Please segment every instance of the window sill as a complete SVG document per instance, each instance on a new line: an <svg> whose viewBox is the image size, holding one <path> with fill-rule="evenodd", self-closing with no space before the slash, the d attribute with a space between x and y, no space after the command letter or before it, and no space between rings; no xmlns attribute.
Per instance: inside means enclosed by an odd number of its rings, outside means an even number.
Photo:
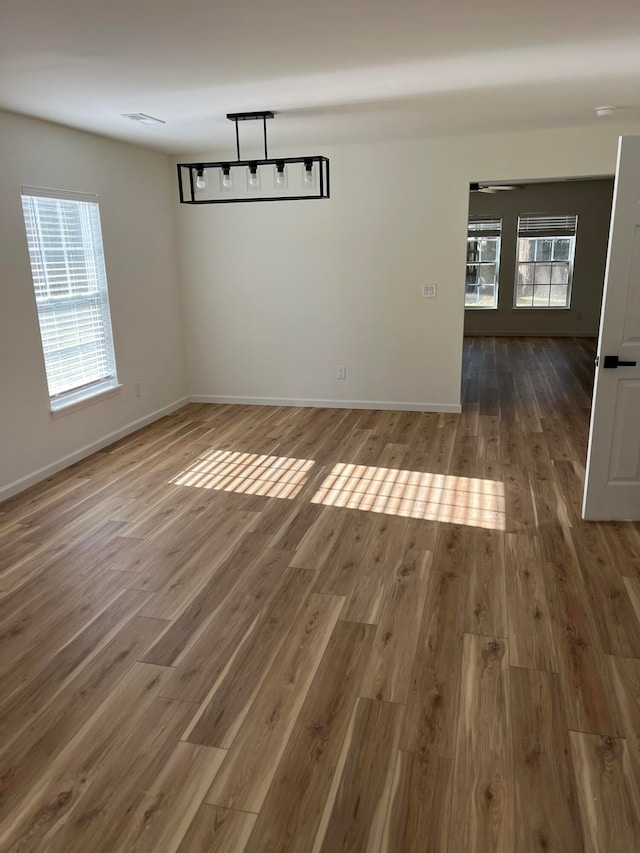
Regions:
<svg viewBox="0 0 640 853"><path fill-rule="evenodd" d="M72 399L59 403L54 407L50 405L50 414L52 418L57 418L71 413L76 410L93 404L118 393L123 386L120 384L114 384L107 387L96 390L91 393L76 399Z"/></svg>
<svg viewBox="0 0 640 853"><path fill-rule="evenodd" d="M562 312L571 310L571 306L560 307L558 306L513 306L511 310L516 312L525 311L545 311L543 312L557 311Z"/></svg>
<svg viewBox="0 0 640 853"><path fill-rule="evenodd" d="M498 311L498 306L465 306L465 311Z"/></svg>

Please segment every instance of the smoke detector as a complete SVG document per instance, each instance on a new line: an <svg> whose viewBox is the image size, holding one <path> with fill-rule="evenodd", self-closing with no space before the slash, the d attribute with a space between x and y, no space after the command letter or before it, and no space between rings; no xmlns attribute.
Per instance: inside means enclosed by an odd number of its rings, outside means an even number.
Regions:
<svg viewBox="0 0 640 853"><path fill-rule="evenodd" d="M598 117L606 117L611 115L615 113L616 109L614 106L600 106L595 108L595 112Z"/></svg>

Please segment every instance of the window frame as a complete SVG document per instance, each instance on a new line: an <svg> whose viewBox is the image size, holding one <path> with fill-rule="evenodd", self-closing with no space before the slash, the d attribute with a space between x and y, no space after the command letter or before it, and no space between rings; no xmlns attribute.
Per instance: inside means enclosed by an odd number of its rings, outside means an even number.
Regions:
<svg viewBox="0 0 640 853"><path fill-rule="evenodd" d="M566 311L572 308L572 289L578 226L578 214L570 214L528 213L519 215L517 224L515 254L515 273L513 289L513 310L520 311ZM552 248L551 258L547 260L520 261L520 244L523 239L532 240L550 240L554 242L561 240L568 240L570 244L568 260L559 261L554 256L555 252ZM551 287L555 284L552 280L554 263L567 264L568 275L566 285L566 305L551 305ZM533 268L531 304L526 305L518 304L518 291L520 270L520 266L529 266ZM549 286L549 305L534 304L536 285ZM550 267L549 282L535 282L536 266L546 265ZM521 221L532 223L537 220L539 224L538 228L528 225L521 229Z"/></svg>
<svg viewBox="0 0 640 853"><path fill-rule="evenodd" d="M26 240L48 392L50 413L54 416L110 395L122 387L118 380L98 196L95 194L21 185L21 201ZM96 205L92 210L77 213L81 238L67 244L62 210L58 207L57 229L52 244L59 235L60 247L48 246L37 229L40 224L37 202L41 200ZM105 365L101 376L80 383L78 373L85 347L99 365L101 358ZM87 293L72 292L71 285L78 284L69 272L70 256L80 254L83 267L87 272ZM81 352L69 364L69 370L76 369L75 385L61 390L55 390L65 372L59 366L66 352L74 349ZM76 336L74 344L62 343L56 349L49 347L51 334L47 328L48 321L59 335L64 319L72 328L70 337ZM67 293L52 294L51 289L56 277L55 262L45 260L48 253L63 257L66 276L57 272L57 286L66 282ZM80 340L80 333L85 330L99 334L93 342ZM47 288L47 297L39 298L39 288ZM93 311L91 325L86 327L87 317Z"/></svg>
<svg viewBox="0 0 640 853"><path fill-rule="evenodd" d="M479 311L485 311L498 310L499 294L500 261L502 246L502 216L476 215L468 218L467 233L467 258L465 268L465 291L464 310ZM474 266L478 268L491 265L495 266L495 272L493 285L494 293L493 303L489 305L473 304L467 304L467 287L469 286L468 277L469 268ZM496 250L495 261L491 262L475 261L469 261L469 245L472 240L478 241L482 238L496 240ZM472 229L472 224L486 225L486 228ZM479 282L476 286L478 290L482 286Z"/></svg>

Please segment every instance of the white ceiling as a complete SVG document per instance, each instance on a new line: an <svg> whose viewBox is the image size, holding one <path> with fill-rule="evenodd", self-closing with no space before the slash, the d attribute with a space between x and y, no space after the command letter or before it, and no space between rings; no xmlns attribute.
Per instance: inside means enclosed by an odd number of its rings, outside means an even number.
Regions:
<svg viewBox="0 0 640 853"><path fill-rule="evenodd" d="M597 123L593 108L608 103L620 108L616 118L640 121L640 0L484 0L323 0L103 0L2 0L0 7L0 107L78 127L169 152L216 151L234 155L234 128L224 117L228 111L272 109L279 114L268 126L271 146L314 146L337 142ZM143 127L120 116L138 111L165 119L166 125Z"/></svg>

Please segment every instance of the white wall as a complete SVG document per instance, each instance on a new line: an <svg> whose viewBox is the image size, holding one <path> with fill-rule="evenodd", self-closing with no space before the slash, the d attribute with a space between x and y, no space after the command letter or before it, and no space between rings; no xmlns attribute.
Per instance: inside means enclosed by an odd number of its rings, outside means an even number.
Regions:
<svg viewBox="0 0 640 853"><path fill-rule="evenodd" d="M614 173L618 134L634 130L604 124L599 127L334 147L317 151L282 151L281 155L321 153L331 157L332 198L326 201L178 207L178 223L190 393L201 400L319 402L449 410L459 409L463 315L464 270L469 187L471 181L600 175ZM434 301L421 298L422 283L438 284L438 296ZM184 163L217 158L209 152L178 158ZM347 382L336 380L336 366L347 366Z"/></svg>
<svg viewBox="0 0 640 853"><path fill-rule="evenodd" d="M173 196L175 192L173 169L167 156L33 119L0 112L0 500L56 469L172 407L187 394L176 257ZM56 418L51 417L20 198L20 184L98 193L119 381L124 385L116 394ZM141 382L141 396L137 399L133 390L135 381Z"/></svg>

